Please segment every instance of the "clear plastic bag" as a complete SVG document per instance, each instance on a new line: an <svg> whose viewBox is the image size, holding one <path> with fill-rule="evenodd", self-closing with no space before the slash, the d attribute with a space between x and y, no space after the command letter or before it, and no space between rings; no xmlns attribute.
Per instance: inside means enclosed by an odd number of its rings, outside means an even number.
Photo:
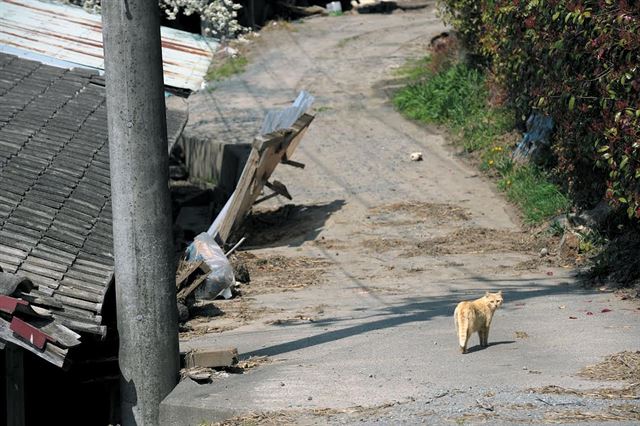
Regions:
<svg viewBox="0 0 640 426"><path fill-rule="evenodd" d="M211 236L205 232L198 235L187 249L186 254L186 260L191 261L203 260L208 265L211 270L204 283L196 289L195 294L196 298L201 299L213 299L221 295L226 299L231 297L231 288L235 283L235 279L233 269L223 251Z"/></svg>

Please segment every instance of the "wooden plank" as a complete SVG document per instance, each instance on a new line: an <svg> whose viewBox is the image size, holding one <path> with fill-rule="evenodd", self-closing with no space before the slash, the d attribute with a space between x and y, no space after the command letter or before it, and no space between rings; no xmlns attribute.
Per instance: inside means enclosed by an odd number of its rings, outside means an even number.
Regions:
<svg viewBox="0 0 640 426"><path fill-rule="evenodd" d="M183 301L194 291L203 283L207 276L207 273L203 273L188 285L182 289L177 293L177 300Z"/></svg>
<svg viewBox="0 0 640 426"><path fill-rule="evenodd" d="M248 158L231 200L231 203L227 212L218 229L218 234L222 241L226 242L229 236L237 218L240 219L240 213L246 204L245 197L250 188L255 175L255 171L259 160L260 155L257 148L253 147Z"/></svg>
<svg viewBox="0 0 640 426"><path fill-rule="evenodd" d="M301 163L296 161L283 159L281 162L286 165L288 165L297 168L303 169L307 166L303 163Z"/></svg>
<svg viewBox="0 0 640 426"><path fill-rule="evenodd" d="M183 259L180 262L176 279L176 285L177 289L180 289L181 285L192 273L202 265L203 260L198 261L194 262L188 262Z"/></svg>
<svg viewBox="0 0 640 426"><path fill-rule="evenodd" d="M300 141L304 132L308 127L314 117L304 113L290 129L278 131L258 138L253 143L252 148L231 200L225 216L219 226L218 235L222 241L226 242L235 225L244 218L260 195L265 184L277 166L283 159L288 160ZM294 147L289 150L293 142Z"/></svg>

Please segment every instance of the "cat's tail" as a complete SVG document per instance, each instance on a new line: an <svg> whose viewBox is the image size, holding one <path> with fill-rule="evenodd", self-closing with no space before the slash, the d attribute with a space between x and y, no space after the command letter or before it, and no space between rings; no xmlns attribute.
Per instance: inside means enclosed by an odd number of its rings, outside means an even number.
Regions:
<svg viewBox="0 0 640 426"><path fill-rule="evenodd" d="M454 322L455 324L460 346L462 348L466 347L467 339L467 333L469 326L469 318L465 315L465 311L461 302L457 306L454 312Z"/></svg>

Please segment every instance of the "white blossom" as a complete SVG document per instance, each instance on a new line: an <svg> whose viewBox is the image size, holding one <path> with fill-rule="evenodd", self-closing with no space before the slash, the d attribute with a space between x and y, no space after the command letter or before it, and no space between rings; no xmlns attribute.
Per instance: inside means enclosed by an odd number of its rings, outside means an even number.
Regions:
<svg viewBox="0 0 640 426"><path fill-rule="evenodd" d="M232 0L158 0L161 8L169 20L175 20L180 10L184 15L189 16L195 13L201 17L205 34L219 37L225 39L247 31L247 28L242 27L237 20L237 12L242 6L233 2ZM72 3L80 4L87 10L96 13L100 12L101 4L101 0L66 0Z"/></svg>

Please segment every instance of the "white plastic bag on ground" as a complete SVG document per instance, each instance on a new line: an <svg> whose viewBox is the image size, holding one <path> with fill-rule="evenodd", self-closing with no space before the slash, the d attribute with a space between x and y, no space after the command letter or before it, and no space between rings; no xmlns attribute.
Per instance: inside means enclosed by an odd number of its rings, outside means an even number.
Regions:
<svg viewBox="0 0 640 426"><path fill-rule="evenodd" d="M213 299L221 295L226 299L231 298L231 286L235 284L235 279L233 269L223 251L211 236L205 232L198 235L193 242L187 249L186 254L186 260L191 261L203 260L208 265L211 270L205 281L195 292L196 299Z"/></svg>

